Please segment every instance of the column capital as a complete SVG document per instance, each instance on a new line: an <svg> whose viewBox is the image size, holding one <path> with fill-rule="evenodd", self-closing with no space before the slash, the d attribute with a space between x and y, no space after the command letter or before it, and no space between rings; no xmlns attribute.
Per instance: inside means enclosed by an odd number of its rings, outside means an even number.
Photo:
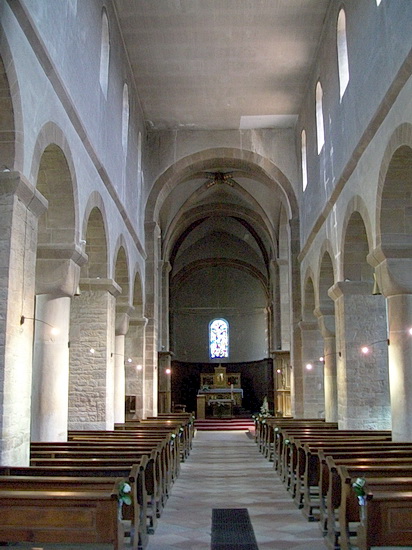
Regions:
<svg viewBox="0 0 412 550"><path fill-rule="evenodd" d="M412 294L412 281L411 277L412 267L412 258L387 258L378 264L375 268L377 282L381 293L386 297L405 294Z"/></svg>
<svg viewBox="0 0 412 550"><path fill-rule="evenodd" d="M301 321L298 323L299 329L300 327L301 332L306 332L310 331L319 330L318 323L315 321Z"/></svg>
<svg viewBox="0 0 412 550"><path fill-rule="evenodd" d="M36 275L36 294L50 294L71 297L75 295L77 291L80 272L80 267L87 262L87 256L79 245L73 243L71 244L65 243L55 244L40 244L37 248Z"/></svg>
<svg viewBox="0 0 412 550"><path fill-rule="evenodd" d="M319 329L321 333L324 338L329 337L335 337L335 316L333 311L328 313L324 312L319 308L314 309L314 314L318 320Z"/></svg>
<svg viewBox="0 0 412 550"><path fill-rule="evenodd" d="M331 299L335 301L342 296L349 295L372 295L372 282L366 281L338 281L329 289L328 294Z"/></svg>
<svg viewBox="0 0 412 550"><path fill-rule="evenodd" d="M79 284L80 282L80 289L84 291L103 292L108 292L115 297L121 294L121 288L113 279L103 278L81 278Z"/></svg>
<svg viewBox="0 0 412 550"><path fill-rule="evenodd" d="M130 319L129 324L133 326L144 327L147 325L148 319L145 317L133 317L133 315Z"/></svg>
<svg viewBox="0 0 412 550"><path fill-rule="evenodd" d="M15 195L36 217L40 217L48 208L48 201L20 172L12 171L10 172L0 172L0 195Z"/></svg>

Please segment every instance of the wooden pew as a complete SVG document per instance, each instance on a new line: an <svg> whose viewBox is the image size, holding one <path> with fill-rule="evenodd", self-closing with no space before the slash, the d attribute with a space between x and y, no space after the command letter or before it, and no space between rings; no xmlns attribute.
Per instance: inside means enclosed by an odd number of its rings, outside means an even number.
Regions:
<svg viewBox="0 0 412 550"><path fill-rule="evenodd" d="M192 428L188 421L183 421L180 419L159 419L157 416L152 419L147 419L136 421L129 421L122 424L115 424L115 430L124 431L149 430L153 432L156 431L160 431L169 429L175 433L177 437L177 444L179 447L179 451L181 460L184 461L190 453Z"/></svg>
<svg viewBox="0 0 412 550"><path fill-rule="evenodd" d="M87 456L87 457L76 456L76 451L65 458L31 458L30 461L31 466L40 467L51 470L57 468L83 468L87 473L91 467L105 467L109 469L119 467L124 469L131 468L134 463L138 463L144 457L148 458L145 468L145 486L147 503L146 505L147 527L149 533L154 532L157 526L157 520L161 515L165 500L165 496L163 492L159 475L161 468L159 462L159 449L157 448L151 451L133 452L129 458L123 456L119 457L119 453L106 453L103 451L94 455L94 457Z"/></svg>
<svg viewBox="0 0 412 550"><path fill-rule="evenodd" d="M154 442L157 438L157 444L162 444L161 461L161 465L166 486L167 495L169 493L171 485L179 475L180 469L179 447L175 443L177 435L175 430L167 429L163 431L157 431L155 435L150 433L149 439ZM141 441L145 444L149 438L145 437L147 430L138 431L104 431L93 431L69 432L69 443L76 442L79 444L98 444L103 442L107 445L115 445L136 444Z"/></svg>
<svg viewBox="0 0 412 550"><path fill-rule="evenodd" d="M124 546L124 536L123 525L118 516L118 503L117 492L110 490L67 491L45 490L28 491L24 490L0 490L0 541L9 542L54 543L102 543L111 544L114 550L122 550Z"/></svg>
<svg viewBox="0 0 412 550"><path fill-rule="evenodd" d="M352 445L363 447L366 440L371 443L380 443L391 439L391 432L340 430L321 430L316 428L309 430L284 430L284 435L289 444L284 446L284 450L281 458L282 466L278 469L282 472L281 478L291 492L292 496L299 507L304 507L306 493L310 499L311 494L317 497L318 493L319 465L318 456L311 456L326 445L345 446L350 441Z"/></svg>
<svg viewBox="0 0 412 550"><path fill-rule="evenodd" d="M356 536L360 520L360 506L352 485L359 477L364 478L366 482L365 491L386 488L390 490L412 490L412 462L405 459L382 459L373 464L370 460L368 464L360 463L355 459L344 465L335 464L337 471L332 474L335 478L338 477L339 482L331 481L328 495L329 523L328 538L335 541L344 550L351 548Z"/></svg>
<svg viewBox="0 0 412 550"><path fill-rule="evenodd" d="M119 480L126 480L130 483L132 490L132 506L123 506L123 513L124 519L131 524L127 529L130 534L132 548L142 550L147 546L147 498L145 484L145 476L147 457L143 457L139 463L127 468L119 467L109 468L91 467L83 468L67 467L49 468L29 466L25 467L5 466L0 467L0 489L9 490L49 490L54 491L58 490L69 491L79 490L96 491L101 488L105 489L117 487Z"/></svg>
<svg viewBox="0 0 412 550"><path fill-rule="evenodd" d="M366 502L358 530L357 543L359 550L369 550L373 547L390 546L406 546L410 547L412 544L412 491L408 490L393 490L389 487L386 489L366 490Z"/></svg>
<svg viewBox="0 0 412 550"><path fill-rule="evenodd" d="M385 451L389 457L399 457L403 456L407 457L410 451L398 444L390 442L368 441L356 441L348 439L347 443L335 444L331 443L327 447L326 442L312 443L305 443L303 446L305 453L305 468L303 486L303 511L310 521L318 520L320 512L321 495L324 494L323 483L327 483L327 477L321 479L321 469L325 463L325 457L329 455L336 457L340 455L342 458L347 457L369 457L374 458L378 457ZM367 444L371 448L365 450ZM386 444L386 452L384 448Z"/></svg>

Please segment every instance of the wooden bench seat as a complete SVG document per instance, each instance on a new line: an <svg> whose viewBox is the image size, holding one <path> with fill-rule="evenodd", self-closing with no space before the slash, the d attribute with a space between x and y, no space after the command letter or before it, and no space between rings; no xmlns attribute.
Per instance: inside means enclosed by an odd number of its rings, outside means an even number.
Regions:
<svg viewBox="0 0 412 550"><path fill-rule="evenodd" d="M354 461L344 465L336 465L338 471L333 475L338 476L340 483L336 483L334 487L330 486L328 497L329 519L328 537L332 540L336 540L342 549L348 550L356 537L360 520L360 508L358 500L352 486L358 477L366 479L365 492L369 490L373 491L377 488L381 490L407 490L412 491L412 460L408 463L403 459L394 459L394 461L388 460L383 463L378 461L374 464L358 464Z"/></svg>
<svg viewBox="0 0 412 550"><path fill-rule="evenodd" d="M126 470L127 468L131 469L134 463L138 463L144 455L148 458L145 470L145 485L147 497L147 512L148 528L149 532L154 532L157 526L157 520L161 515L166 498L163 489L163 484L159 473L161 470L159 463L159 453L154 449L149 456L143 452L141 455L135 453L133 458L105 457L104 454L99 456L84 458L74 456L65 458L32 458L30 462L31 466L36 467L42 467L46 471L58 468L75 468L79 469L83 468L86 473L93 467L105 467L109 469L120 467Z"/></svg>
<svg viewBox="0 0 412 550"><path fill-rule="evenodd" d="M366 495L366 502L358 530L357 543L359 550L369 550L373 547L392 546L412 546L412 491L408 490L392 490L389 485L386 491L382 488L372 490L367 488Z"/></svg>
<svg viewBox="0 0 412 550"><path fill-rule="evenodd" d="M319 519L320 509L320 500L321 496L324 492L324 484L327 483L327 477L321 479L321 468L326 462L326 456L341 457L341 458L350 457L378 458L384 454L389 457L395 458L404 456L408 457L412 450L406 446L404 447L400 444L389 442L348 441L346 446L332 443L328 446L324 443L320 444L309 443L304 445L306 456L303 486L303 510L308 519L313 521Z"/></svg>
<svg viewBox="0 0 412 550"><path fill-rule="evenodd" d="M0 466L0 490L10 490L77 491L87 491L110 490L117 493L120 481L126 480L130 483L132 490L132 506L123 506L124 519L130 522L129 532L133 549L144 549L147 545L147 500L145 480L147 457L143 457L139 463L125 469L121 468L90 468L69 468L15 467Z"/></svg>
<svg viewBox="0 0 412 550"><path fill-rule="evenodd" d="M0 541L13 542L86 544L87 543L102 543L111 544L114 550L122 550L124 546L124 534L123 525L118 516L118 498L117 491L109 490L62 491L50 490L27 491L23 490L0 490Z"/></svg>

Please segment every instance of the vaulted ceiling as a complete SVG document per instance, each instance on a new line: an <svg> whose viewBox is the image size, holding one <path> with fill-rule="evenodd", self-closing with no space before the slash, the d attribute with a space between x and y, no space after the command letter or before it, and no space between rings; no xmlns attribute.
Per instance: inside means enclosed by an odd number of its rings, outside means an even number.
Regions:
<svg viewBox="0 0 412 550"><path fill-rule="evenodd" d="M294 124L307 86L307 81L317 50L330 0L114 0L118 17L147 124L154 128L229 129L290 126Z"/></svg>
<svg viewBox="0 0 412 550"><path fill-rule="evenodd" d="M261 128L291 128L295 125L314 64L330 0L113 0L135 81L146 125L149 130L243 130ZM279 188L274 181L272 187L262 183L257 176L230 164L230 157L223 165L214 165L201 172L196 171L172 188L160 207L159 224L169 250L168 255L174 267L172 274L179 277L195 264L233 262L234 258L261 274L262 280L268 281L268 261L277 255L281 219L285 223L285 212ZM213 186L208 178L211 172L231 173L232 181L218 181Z"/></svg>

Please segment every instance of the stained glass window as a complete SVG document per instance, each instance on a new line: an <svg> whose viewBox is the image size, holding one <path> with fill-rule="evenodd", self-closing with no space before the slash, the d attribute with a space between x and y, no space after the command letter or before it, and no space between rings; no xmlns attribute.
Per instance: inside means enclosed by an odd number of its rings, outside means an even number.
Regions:
<svg viewBox="0 0 412 550"><path fill-rule="evenodd" d="M229 325L227 321L223 319L215 319L210 323L209 328L209 340L210 358L227 358L229 355Z"/></svg>

